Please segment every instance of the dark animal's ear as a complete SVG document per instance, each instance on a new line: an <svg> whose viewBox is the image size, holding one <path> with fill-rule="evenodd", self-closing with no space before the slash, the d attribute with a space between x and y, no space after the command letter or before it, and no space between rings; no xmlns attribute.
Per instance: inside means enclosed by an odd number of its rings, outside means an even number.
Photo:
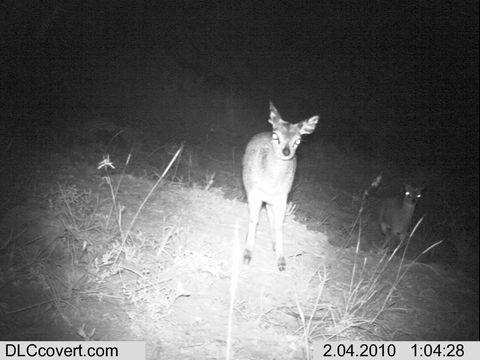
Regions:
<svg viewBox="0 0 480 360"><path fill-rule="evenodd" d="M404 182L403 187L404 192L411 192L413 188L411 185L405 183Z"/></svg>

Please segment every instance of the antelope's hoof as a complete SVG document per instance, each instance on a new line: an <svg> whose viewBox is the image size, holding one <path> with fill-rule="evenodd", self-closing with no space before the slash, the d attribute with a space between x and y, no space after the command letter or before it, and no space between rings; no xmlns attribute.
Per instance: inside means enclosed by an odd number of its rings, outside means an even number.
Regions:
<svg viewBox="0 0 480 360"><path fill-rule="evenodd" d="M277 259L279 260L277 262L279 271L285 271L286 269L286 261L284 257L283 256Z"/></svg>

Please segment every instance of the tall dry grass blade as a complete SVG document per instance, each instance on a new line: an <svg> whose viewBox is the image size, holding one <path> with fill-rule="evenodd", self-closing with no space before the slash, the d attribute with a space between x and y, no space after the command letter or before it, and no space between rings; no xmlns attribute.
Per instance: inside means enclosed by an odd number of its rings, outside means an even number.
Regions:
<svg viewBox="0 0 480 360"><path fill-rule="evenodd" d="M294 288L295 296L295 301L302 324L303 330L305 351L307 360L310 360L310 350L309 343L311 339L313 330L312 331L312 326L315 315L317 311L321 295L322 295L325 284L327 280L326 269L323 265L323 279L319 272L315 272L318 276L319 282L317 296L308 321L306 321L305 315L300 305L299 301L299 297L296 288Z"/></svg>
<svg viewBox="0 0 480 360"><path fill-rule="evenodd" d="M125 243L136 220L149 198L164 178L175 161L180 154L184 147L183 143L176 152L167 166L160 177L151 189L137 210L128 227L126 232L122 233L122 244L113 264L114 265L118 262L119 257L123 250Z"/></svg>
<svg viewBox="0 0 480 360"><path fill-rule="evenodd" d="M324 265L323 268L324 271L323 280L321 276L318 272L319 286L315 303L311 313L307 328L307 334L311 334L312 323L314 318L315 313L316 313L321 295L323 292L324 286L327 278L326 277L326 269Z"/></svg>
<svg viewBox="0 0 480 360"><path fill-rule="evenodd" d="M131 153L129 153L125 162L125 165L120 176L120 179L117 184L114 191L112 187L111 189L113 202L114 204L116 214L120 213L120 217L121 215L121 210L117 209L116 202L117 197L121 183L125 175L125 173L131 158ZM118 219L118 225L120 230L121 230L121 226L122 224L120 219ZM110 212L107 224L108 225L110 219L111 213L112 212Z"/></svg>
<svg viewBox="0 0 480 360"><path fill-rule="evenodd" d="M419 258L424 255L438 245L444 241L439 241L433 244L423 251L412 261L408 264L406 268L402 271L404 267L403 263L404 263L406 252L411 238L422 221L423 221L424 217L421 217L418 221L414 227L407 240L402 256L397 272L396 277L389 291L382 304L373 321L375 321L385 309L386 305L390 299L394 291L399 283L403 278L411 267L416 264ZM399 244L394 252L396 252L402 244Z"/></svg>
<svg viewBox="0 0 480 360"><path fill-rule="evenodd" d="M359 210L357 216L350 232L346 240L350 239L351 235L353 232L358 221L359 227L353 265L352 273L349 290L350 294L352 293L353 285L355 277L356 271L356 267L357 259L360 247L361 236L362 230L362 215L364 211L366 203L371 191L376 190L379 186L381 182L382 178L382 174L379 174L371 183L368 188L364 191L361 202Z"/></svg>
<svg viewBox="0 0 480 360"><path fill-rule="evenodd" d="M238 283L240 264L241 255L239 234L239 225L237 220L235 227L235 234L232 247L232 272L230 284L230 299L228 319L227 335L226 348L226 360L230 360L231 356L231 344L233 320L233 313L235 296Z"/></svg>
<svg viewBox="0 0 480 360"><path fill-rule="evenodd" d="M304 313L299 303L298 296L296 289L294 289L295 291L295 301L298 311L302 324L303 328L303 332L305 345L305 351L307 360L310 360L310 355L309 346L308 335L307 326Z"/></svg>
<svg viewBox="0 0 480 360"><path fill-rule="evenodd" d="M424 216L422 216L417 222L408 237L407 242L405 245L400 263L398 268L397 275L397 279L398 279L400 275L400 271L403 266L403 265L405 258L407 249L410 243L410 241L412 237L421 223L423 222ZM403 244L400 243L396 249L394 250L396 250L402 246Z"/></svg>

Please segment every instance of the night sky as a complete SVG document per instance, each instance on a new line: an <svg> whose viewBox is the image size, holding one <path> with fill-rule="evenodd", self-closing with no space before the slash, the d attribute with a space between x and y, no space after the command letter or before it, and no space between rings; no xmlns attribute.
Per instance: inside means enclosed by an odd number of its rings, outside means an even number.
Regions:
<svg viewBox="0 0 480 360"><path fill-rule="evenodd" d="M245 121L258 123L258 118L265 118L268 101L272 99L287 119L299 120L316 113L321 115L323 136L337 142L361 143L368 150L403 154L422 166L445 166L447 172L477 172L478 162L478 2L424 1L287 1L265 2L238 1L212 2L188 1L3 1L1 7L1 104L20 121L53 122L52 114L82 101L101 109L111 108L120 113L136 108L155 114L162 99L190 114L195 112L192 105L182 98L187 92L190 98L233 92L243 108L250 107L257 118ZM183 95L165 95L168 85L183 91Z"/></svg>

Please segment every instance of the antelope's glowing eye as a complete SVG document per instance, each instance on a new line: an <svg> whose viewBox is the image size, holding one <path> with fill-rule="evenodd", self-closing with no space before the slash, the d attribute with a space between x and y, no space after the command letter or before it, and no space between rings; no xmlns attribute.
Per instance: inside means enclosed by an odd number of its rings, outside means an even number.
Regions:
<svg viewBox="0 0 480 360"><path fill-rule="evenodd" d="M294 144L297 146L301 143L301 139L300 138L296 140L295 140Z"/></svg>
<svg viewBox="0 0 480 360"><path fill-rule="evenodd" d="M272 139L273 141L277 141L278 143L280 142L279 137L277 133L272 133Z"/></svg>
<svg viewBox="0 0 480 360"><path fill-rule="evenodd" d="M408 190L406 193L405 191L405 196L409 196L410 194L410 193Z"/></svg>

